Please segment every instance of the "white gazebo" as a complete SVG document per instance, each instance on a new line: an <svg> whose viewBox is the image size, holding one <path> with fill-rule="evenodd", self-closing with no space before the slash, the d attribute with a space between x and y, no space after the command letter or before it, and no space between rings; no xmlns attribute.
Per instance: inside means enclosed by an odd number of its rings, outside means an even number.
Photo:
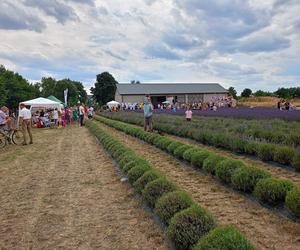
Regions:
<svg viewBox="0 0 300 250"><path fill-rule="evenodd" d="M43 109L54 109L56 108L60 110L63 106L61 103L50 100L46 98L40 97L38 98L22 102L21 103L27 106L30 106L30 110L36 109L34 110Z"/></svg>
<svg viewBox="0 0 300 250"><path fill-rule="evenodd" d="M116 107L120 106L120 103L116 101L111 101L106 104L111 110L112 107Z"/></svg>

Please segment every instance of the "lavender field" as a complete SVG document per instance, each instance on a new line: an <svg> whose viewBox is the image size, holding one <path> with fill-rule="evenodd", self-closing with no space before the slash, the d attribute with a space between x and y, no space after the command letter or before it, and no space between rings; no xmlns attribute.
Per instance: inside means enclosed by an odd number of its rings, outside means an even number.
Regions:
<svg viewBox="0 0 300 250"><path fill-rule="evenodd" d="M237 118L260 119L282 119L292 121L300 121L300 110L286 111L280 110L273 108L246 108L243 107L234 109L226 108L220 109L216 111L207 111L193 110L193 115L208 116L213 116L228 117ZM155 114L165 114L180 115L184 115L185 110L178 110L177 112L173 112L169 110L159 110L155 109Z"/></svg>

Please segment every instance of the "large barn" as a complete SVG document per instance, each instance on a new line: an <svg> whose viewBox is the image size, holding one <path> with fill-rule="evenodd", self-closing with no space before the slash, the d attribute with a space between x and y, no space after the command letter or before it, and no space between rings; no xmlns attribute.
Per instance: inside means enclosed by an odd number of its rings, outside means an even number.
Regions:
<svg viewBox="0 0 300 250"><path fill-rule="evenodd" d="M127 84L123 84L117 84L117 88L115 98L115 100L121 103L138 103L143 102L145 94L149 94L151 96L152 102L155 106L156 105L163 102L167 100L174 100L174 102L183 103L208 102L214 97L223 97L228 95L228 91L219 84L217 83L159 83Z"/></svg>

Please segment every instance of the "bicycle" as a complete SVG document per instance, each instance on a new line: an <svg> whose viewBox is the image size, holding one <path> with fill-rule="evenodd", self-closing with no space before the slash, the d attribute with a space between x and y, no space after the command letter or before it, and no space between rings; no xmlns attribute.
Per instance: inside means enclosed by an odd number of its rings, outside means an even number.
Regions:
<svg viewBox="0 0 300 250"><path fill-rule="evenodd" d="M21 131L17 129L10 130L3 128L0 127L0 148L4 148L7 144L11 144L12 142L16 145L22 145L23 141L23 135Z"/></svg>

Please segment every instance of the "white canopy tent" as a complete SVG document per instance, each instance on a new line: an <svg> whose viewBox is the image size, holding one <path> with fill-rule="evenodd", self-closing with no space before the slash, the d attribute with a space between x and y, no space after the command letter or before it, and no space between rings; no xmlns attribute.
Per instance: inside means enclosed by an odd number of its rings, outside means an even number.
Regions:
<svg viewBox="0 0 300 250"><path fill-rule="evenodd" d="M38 98L22 102L20 102L27 106L30 106L30 110L36 109L34 110L41 109L54 109L56 108L60 110L63 106L61 103L50 100L46 98L40 97Z"/></svg>
<svg viewBox="0 0 300 250"><path fill-rule="evenodd" d="M119 102L115 101L111 101L106 104L110 109L113 107L117 107L121 105Z"/></svg>

